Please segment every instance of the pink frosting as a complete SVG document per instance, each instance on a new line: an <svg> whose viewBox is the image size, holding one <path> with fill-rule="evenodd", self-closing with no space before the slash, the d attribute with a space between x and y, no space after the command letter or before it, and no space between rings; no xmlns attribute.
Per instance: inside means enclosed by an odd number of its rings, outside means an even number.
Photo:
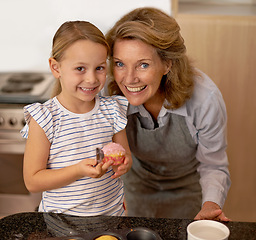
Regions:
<svg viewBox="0 0 256 240"><path fill-rule="evenodd" d="M120 153L125 154L125 150L121 145L117 143L111 142L104 146L102 150L103 150L105 156L106 155L115 154Z"/></svg>

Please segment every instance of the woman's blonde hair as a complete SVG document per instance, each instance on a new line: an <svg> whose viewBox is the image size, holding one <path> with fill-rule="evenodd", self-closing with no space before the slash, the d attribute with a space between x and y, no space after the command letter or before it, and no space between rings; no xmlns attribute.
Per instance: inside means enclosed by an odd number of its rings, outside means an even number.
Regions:
<svg viewBox="0 0 256 240"><path fill-rule="evenodd" d="M59 28L55 34L53 39L51 57L55 59L58 63L59 62L61 61L66 50L68 48L75 42L79 40L90 40L96 43L97 43L101 44L105 46L108 52L109 52L109 48L108 43L107 43L103 33L94 25L86 21L70 21L63 23ZM56 81L54 89L52 93L52 97L58 95L61 91L61 87L60 82L57 78Z"/></svg>
<svg viewBox="0 0 256 240"><path fill-rule="evenodd" d="M109 30L106 36L107 41L110 47L110 69L108 78L109 82L108 89L110 94L119 94L123 95L114 79L113 70L113 50L116 39L138 39L154 47L163 62L167 62L172 61L172 66L170 72L162 77L160 89L164 94L169 104L168 104L167 108L177 109L183 105L187 99L191 97L193 90L194 83L193 78L197 74L186 54L186 50L182 36L180 34L180 28L174 18L155 8L137 8L124 16Z"/></svg>

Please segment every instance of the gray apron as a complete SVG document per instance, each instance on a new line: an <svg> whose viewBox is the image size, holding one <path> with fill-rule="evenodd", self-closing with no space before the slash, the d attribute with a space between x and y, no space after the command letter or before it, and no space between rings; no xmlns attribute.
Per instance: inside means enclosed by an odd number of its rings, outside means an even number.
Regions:
<svg viewBox="0 0 256 240"><path fill-rule="evenodd" d="M171 114L169 121L165 126L149 130L142 127L136 114L128 115L127 134L130 148L132 153L133 165L130 171L122 177L124 184L126 206L129 216L148 217L179 218L194 218L200 210L202 198L201 189L199 182L199 175L197 168L199 163L195 156L197 148L197 144L193 140L185 121L185 117L174 114Z"/></svg>

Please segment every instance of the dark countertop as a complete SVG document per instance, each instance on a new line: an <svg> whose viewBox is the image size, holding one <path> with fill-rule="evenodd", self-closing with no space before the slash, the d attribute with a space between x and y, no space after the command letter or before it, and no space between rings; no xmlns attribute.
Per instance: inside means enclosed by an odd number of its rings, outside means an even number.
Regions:
<svg viewBox="0 0 256 240"><path fill-rule="evenodd" d="M142 238L144 240L156 240L160 239L165 240L174 240L187 239L186 229L188 224L194 220L186 219L176 219L156 218L122 217L99 216L91 217L80 217L61 214L45 213L32 212L28 213L20 213L8 216L4 218L0 219L0 240L13 239L19 240L22 239L68 239L72 240L79 239L92 240L96 237L104 233L112 233L115 235L120 237L120 240L140 240L136 237L127 238L128 234L140 227L149 229L153 231L161 237L161 238L154 237ZM229 240L251 240L256 239L256 223L252 222L230 222L224 223L230 230L230 235Z"/></svg>

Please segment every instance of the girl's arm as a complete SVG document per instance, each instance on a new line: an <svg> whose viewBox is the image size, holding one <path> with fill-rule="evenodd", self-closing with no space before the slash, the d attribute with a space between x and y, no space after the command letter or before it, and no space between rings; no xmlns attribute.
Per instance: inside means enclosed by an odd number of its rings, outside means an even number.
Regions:
<svg viewBox="0 0 256 240"><path fill-rule="evenodd" d="M124 163L120 165L116 166L112 166L112 167L115 172L115 173L112 177L112 178L116 178L121 176L129 171L132 165L132 158L128 142L125 128L114 135L112 141L121 144L124 148L126 151Z"/></svg>
<svg viewBox="0 0 256 240"><path fill-rule="evenodd" d="M71 166L66 167L59 169L46 169L50 151L50 143L47 138L43 130L36 122L32 117L29 126L29 132L24 155L24 165L23 169L25 185L30 192L40 192L53 189L59 188L67 185L85 176L92 177L100 177L106 172L108 168L113 162L109 162L104 164L99 164L95 167L93 166L97 163L96 159L85 159L78 163Z"/></svg>

